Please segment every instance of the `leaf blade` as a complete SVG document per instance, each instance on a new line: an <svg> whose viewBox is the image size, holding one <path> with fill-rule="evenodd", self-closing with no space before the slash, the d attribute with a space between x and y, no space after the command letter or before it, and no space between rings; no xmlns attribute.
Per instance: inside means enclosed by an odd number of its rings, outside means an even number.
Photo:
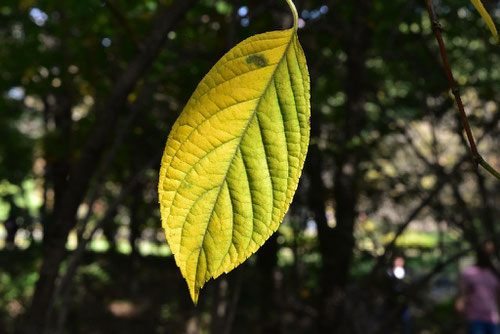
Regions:
<svg viewBox="0 0 500 334"><path fill-rule="evenodd" d="M493 35L496 41L499 42L499 38L497 30L495 25L491 17L480 0L471 0L472 3L483 19L487 25L489 29Z"/></svg>
<svg viewBox="0 0 500 334"><path fill-rule="evenodd" d="M305 158L309 139L309 80L305 59L294 29L257 35L243 41L221 58L200 83L173 127L168 139L160 171L159 192L163 226L177 264L186 280L193 300L197 302L199 291L206 281L234 268L257 250L278 227L286 212L296 189Z"/></svg>

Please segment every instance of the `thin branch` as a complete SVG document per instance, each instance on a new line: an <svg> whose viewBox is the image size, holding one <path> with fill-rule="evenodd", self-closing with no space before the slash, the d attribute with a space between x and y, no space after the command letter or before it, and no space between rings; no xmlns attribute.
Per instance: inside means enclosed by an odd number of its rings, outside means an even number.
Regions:
<svg viewBox="0 0 500 334"><path fill-rule="evenodd" d="M403 223L399 224L394 236L384 249L384 253L378 258L370 273L368 277L373 278L377 274L379 270L384 264L387 259L388 254L392 252L396 245L397 240L403 233L410 224L419 215L422 210L428 206L430 202L434 199L437 194L439 194L445 183L444 181L440 181L435 185L433 190L427 194L427 196L421 200L418 206L414 208L412 212L408 216Z"/></svg>
<svg viewBox="0 0 500 334"><path fill-rule="evenodd" d="M93 184L89 192L88 209L87 214L78 222L80 226L78 234L78 243L82 240L84 231L93 212L92 208L102 192L102 188L108 172L116 156L137 116L146 108L152 97L159 87L169 75L180 67L188 62L188 57L168 66L167 66L161 76L156 80L145 83L142 88L141 92L136 100L125 108L129 112L127 116L123 121L114 137L111 147L103 158L103 162L95 174L97 175L96 179Z"/></svg>
<svg viewBox="0 0 500 334"><path fill-rule="evenodd" d="M136 34L134 32L131 28L127 19L126 18L116 6L108 0L103 0L104 5L110 10L111 14L115 17L118 22L124 29L128 36L133 42L136 47L138 47L137 38Z"/></svg>
<svg viewBox="0 0 500 334"><path fill-rule="evenodd" d="M489 164L479 155L477 158L479 159L478 163L485 169L494 176L498 179L500 179L500 173L497 171Z"/></svg>
<svg viewBox="0 0 500 334"><path fill-rule="evenodd" d="M421 200L418 206L416 206L403 223L399 224L394 236L386 246L383 254L378 258L369 275L370 279L374 278L387 259L387 257L393 250L395 248L397 239L404 233L406 229L420 213L425 208L435 199L447 183L452 183L450 180L452 176L456 174L466 160L464 156L453 168L449 173L445 174L444 171L440 170L441 175L437 174L439 180L434 186L432 190L428 193L426 197Z"/></svg>
<svg viewBox="0 0 500 334"><path fill-rule="evenodd" d="M455 99L458 108L461 121L467 137L472 155L473 161L476 165L480 165L486 170L498 179L500 179L500 174L490 165L485 161L479 153L466 115L460 93L451 69L448 56L441 32L442 28L438 20L433 3L433 0L426 0L427 9L428 11L432 26L432 30L435 36L439 46L440 52L448 82Z"/></svg>
<svg viewBox="0 0 500 334"><path fill-rule="evenodd" d="M420 160L424 162L425 165L431 169L435 169L436 167L440 167L437 156L436 158L435 156L435 162L434 164L425 157L424 153L419 150L410 134L406 131L401 131L402 136L403 135L407 145L410 147L413 152Z"/></svg>
<svg viewBox="0 0 500 334"><path fill-rule="evenodd" d="M145 84L139 96L131 105L125 108L129 110L129 114L123 121L114 137L114 140L111 147L103 158L103 162L96 173L96 178L89 192L88 210L83 219L79 222L81 226L78 232L78 243L83 239L83 234L90 218L93 213L93 206L101 194L105 179L109 170L128 133L136 118L143 110L157 88L161 84L161 80L164 76L163 74L161 79L156 81L150 82ZM165 74L170 73L170 70L165 72Z"/></svg>

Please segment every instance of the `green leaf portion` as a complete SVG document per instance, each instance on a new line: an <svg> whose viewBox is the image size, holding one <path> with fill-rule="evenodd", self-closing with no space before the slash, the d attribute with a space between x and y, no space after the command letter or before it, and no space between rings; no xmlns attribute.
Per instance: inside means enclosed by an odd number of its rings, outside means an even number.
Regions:
<svg viewBox="0 0 500 334"><path fill-rule="evenodd" d="M288 209L298 184L309 142L310 95L309 77L305 58L294 29L258 34L240 43L221 58L200 83L170 132L160 169L159 192L162 220L167 240L182 274L186 280L194 303L198 300L199 291L205 282L235 268L257 250L277 229Z"/></svg>
<svg viewBox="0 0 500 334"><path fill-rule="evenodd" d="M494 37L497 42L499 42L499 38L497 30L495 25L491 17L483 5L481 1L482 0L471 0L472 3L478 11L490 30Z"/></svg>

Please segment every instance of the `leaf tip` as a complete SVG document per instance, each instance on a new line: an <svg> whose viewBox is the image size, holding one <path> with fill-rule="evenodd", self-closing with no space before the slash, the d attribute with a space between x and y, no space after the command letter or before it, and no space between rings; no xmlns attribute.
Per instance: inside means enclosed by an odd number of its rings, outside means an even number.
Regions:
<svg viewBox="0 0 500 334"><path fill-rule="evenodd" d="M197 306L198 302L198 296L194 297L192 295L192 300L195 307ZM194 298L196 299L193 299Z"/></svg>
<svg viewBox="0 0 500 334"><path fill-rule="evenodd" d="M190 289L190 295L193 302L194 306L197 306L199 297L199 288Z"/></svg>

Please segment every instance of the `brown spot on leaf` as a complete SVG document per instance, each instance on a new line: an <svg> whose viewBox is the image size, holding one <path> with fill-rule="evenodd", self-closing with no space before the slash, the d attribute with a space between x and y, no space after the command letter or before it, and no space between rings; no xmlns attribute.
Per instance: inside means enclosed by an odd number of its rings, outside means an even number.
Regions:
<svg viewBox="0 0 500 334"><path fill-rule="evenodd" d="M259 67L263 67L267 65L268 63L267 58L260 54L252 54L246 58L246 62L249 64L253 64Z"/></svg>

